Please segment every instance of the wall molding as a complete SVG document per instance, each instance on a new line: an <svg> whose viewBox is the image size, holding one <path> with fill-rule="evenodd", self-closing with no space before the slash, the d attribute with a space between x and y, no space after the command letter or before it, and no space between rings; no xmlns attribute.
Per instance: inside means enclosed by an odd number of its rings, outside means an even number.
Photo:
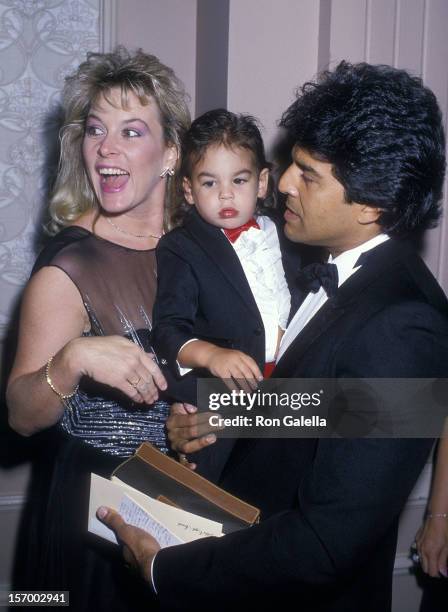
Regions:
<svg viewBox="0 0 448 612"><path fill-rule="evenodd" d="M20 509L24 505L26 497L25 495L0 495L0 512L13 509Z"/></svg>
<svg viewBox="0 0 448 612"><path fill-rule="evenodd" d="M409 570L413 567L413 563L409 557L407 553L400 553L396 555L394 566L393 575L411 575Z"/></svg>
<svg viewBox="0 0 448 612"><path fill-rule="evenodd" d="M213 108L228 108L229 49L230 15L230 0L197 0L196 60L195 117Z"/></svg>
<svg viewBox="0 0 448 612"><path fill-rule="evenodd" d="M103 52L109 52L113 50L117 43L117 21L118 5L117 7L118 0L100 0L99 13L100 51Z"/></svg>
<svg viewBox="0 0 448 612"><path fill-rule="evenodd" d="M6 611L10 608L7 606L8 602L8 595L11 589L11 585L8 581L8 583L0 583L0 612Z"/></svg>
<svg viewBox="0 0 448 612"><path fill-rule="evenodd" d="M406 508L416 507L421 508L425 508L427 503L428 497L421 497L417 498L408 498L408 500L406 504Z"/></svg>
<svg viewBox="0 0 448 612"><path fill-rule="evenodd" d="M330 64L330 51L331 29L331 18L332 0L320 0L319 11L319 35L318 48L317 67L318 71L327 70Z"/></svg>

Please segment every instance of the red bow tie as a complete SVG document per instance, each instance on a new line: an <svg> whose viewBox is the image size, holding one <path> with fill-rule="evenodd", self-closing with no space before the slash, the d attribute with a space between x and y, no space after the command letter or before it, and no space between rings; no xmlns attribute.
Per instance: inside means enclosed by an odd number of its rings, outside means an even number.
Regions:
<svg viewBox="0 0 448 612"><path fill-rule="evenodd" d="M253 217L244 224L236 228L230 229L224 229L224 232L228 239L233 243L238 239L241 234L246 231L250 228L253 227L257 229L260 229L259 225L255 219Z"/></svg>

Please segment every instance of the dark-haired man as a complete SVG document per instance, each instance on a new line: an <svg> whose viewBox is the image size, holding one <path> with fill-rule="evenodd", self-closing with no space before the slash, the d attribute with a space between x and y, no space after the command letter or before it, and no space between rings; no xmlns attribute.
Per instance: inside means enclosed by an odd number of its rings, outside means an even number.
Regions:
<svg viewBox="0 0 448 612"><path fill-rule="evenodd" d="M444 138L439 108L433 94L405 72L385 66L353 65L342 62L333 72L325 73L317 83L307 84L281 119L293 142L291 164L280 179L279 189L286 194L285 233L291 241L324 247L328 251L333 285L313 286L287 328L273 377L316 378L447 377L448 364L448 303L442 291L417 254L400 238L437 222L444 172ZM431 439L353 439L306 440L240 440L222 474L219 484L262 508L266 519L260 525L217 539L207 539L157 552L151 572L160 601L170 609L229 609L237 603L250 609L282 609L295 600L300 611L351 612L381 612L389 610L398 518L431 448ZM123 525L119 516L109 511L104 518L133 553L148 579L157 546L148 536ZM204 444L203 440L188 440L189 426L196 421L195 415L179 415L170 421L177 448L190 451ZM316 281L317 277L308 271L301 280Z"/></svg>

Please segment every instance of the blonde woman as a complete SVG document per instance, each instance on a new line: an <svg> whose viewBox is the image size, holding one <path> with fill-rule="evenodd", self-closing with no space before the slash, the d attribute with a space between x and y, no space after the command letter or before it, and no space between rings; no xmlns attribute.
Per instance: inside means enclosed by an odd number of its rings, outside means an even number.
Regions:
<svg viewBox="0 0 448 612"><path fill-rule="evenodd" d="M120 48L109 54L91 54L67 80L63 94L65 119L61 134L61 154L59 170L49 210L52 239L40 255L24 295L17 353L7 388L10 425L25 437L47 429L32 485L36 494L29 514L27 564L18 569L22 588L69 589L71 609L137 609L137 586L129 587L118 566L116 580L111 552L102 553L84 539L90 471L107 474L145 439L166 450L164 426L169 407L163 396L167 384L151 351L150 337L152 309L156 288L155 248L166 227L167 211L174 176L179 164L180 141L190 122L184 89L172 71L153 56ZM42 521L33 533L33 516Z"/></svg>

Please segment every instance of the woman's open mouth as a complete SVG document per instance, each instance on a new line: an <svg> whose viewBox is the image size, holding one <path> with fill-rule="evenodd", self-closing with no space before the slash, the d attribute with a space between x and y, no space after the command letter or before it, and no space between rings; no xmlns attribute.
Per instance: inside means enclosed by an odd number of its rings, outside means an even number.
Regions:
<svg viewBox="0 0 448 612"><path fill-rule="evenodd" d="M98 166L97 170L100 175L100 186L102 191L106 193L113 193L122 191L128 182L130 176L128 172L120 168L116 167Z"/></svg>

